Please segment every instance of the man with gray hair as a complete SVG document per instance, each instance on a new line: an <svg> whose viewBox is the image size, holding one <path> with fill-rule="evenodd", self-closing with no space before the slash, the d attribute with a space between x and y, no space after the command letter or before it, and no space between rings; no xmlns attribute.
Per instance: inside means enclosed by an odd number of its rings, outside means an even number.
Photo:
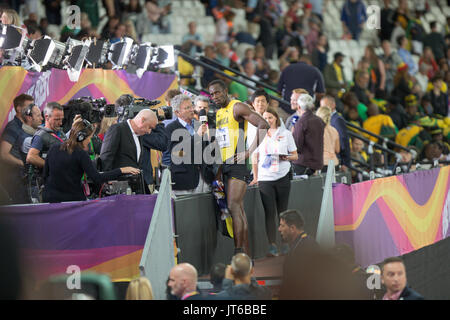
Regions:
<svg viewBox="0 0 450 320"><path fill-rule="evenodd" d="M200 114L201 110L205 110L205 113L207 117L208 128L215 128L215 116L213 113L212 116L209 112L210 108L209 109L209 104L210 102L208 97L202 95L198 95L194 100L194 107L195 119L200 121Z"/></svg>
<svg viewBox="0 0 450 320"><path fill-rule="evenodd" d="M100 154L100 158L102 162L102 170L106 171L127 166L143 169L144 165L142 162L143 158L143 136L150 133L156 126L158 122L155 112L149 109L143 109L132 119L115 124L109 128L105 135Z"/></svg>
<svg viewBox="0 0 450 320"><path fill-rule="evenodd" d="M226 266L225 277L222 286L224 290L216 295L218 299L261 300L269 300L273 297L270 289L259 285L253 275L254 270L252 261L248 255L244 253L239 253L232 257L231 265Z"/></svg>
<svg viewBox="0 0 450 320"><path fill-rule="evenodd" d="M296 175L306 175L310 176L314 174L316 170L322 169L323 165L323 156L324 132L325 124L319 117L314 114L314 99L308 94L300 94L297 101L298 105L296 112L300 119L294 124L293 135L299 155L298 160L293 161L294 169Z"/></svg>
<svg viewBox="0 0 450 320"><path fill-rule="evenodd" d="M177 117L176 120L167 125L166 130L167 134L170 138L168 150L170 157L170 163L169 167L172 174L173 190L175 195L189 194L210 191L210 184L213 179L212 170L207 170L208 166L203 162L203 151L209 143L207 133L208 129L206 124L202 124L194 119L194 109L191 98L187 95L181 94L174 97L171 101L172 108Z"/></svg>
<svg viewBox="0 0 450 320"><path fill-rule="evenodd" d="M31 144L31 147L26 158L26 162L36 167L41 169L44 167L46 155L51 146L55 144L62 144L67 138L61 128L64 117L63 107L58 102L48 102L44 110L45 125L40 127L38 131L34 134Z"/></svg>

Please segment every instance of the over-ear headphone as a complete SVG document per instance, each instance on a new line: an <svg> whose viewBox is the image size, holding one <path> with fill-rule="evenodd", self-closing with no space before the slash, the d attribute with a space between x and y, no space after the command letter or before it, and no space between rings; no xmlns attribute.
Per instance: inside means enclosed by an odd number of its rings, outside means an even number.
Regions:
<svg viewBox="0 0 450 320"><path fill-rule="evenodd" d="M25 111L25 115L28 116L30 116L31 118L32 114L32 110L35 105L36 104L32 103L28 105Z"/></svg>
<svg viewBox="0 0 450 320"><path fill-rule="evenodd" d="M77 142L81 142L85 140L89 135L88 130L91 131L93 131L93 127L91 123L87 120L83 119L83 121L82 121L85 126L85 128L81 130L77 133L77 138L76 136Z"/></svg>

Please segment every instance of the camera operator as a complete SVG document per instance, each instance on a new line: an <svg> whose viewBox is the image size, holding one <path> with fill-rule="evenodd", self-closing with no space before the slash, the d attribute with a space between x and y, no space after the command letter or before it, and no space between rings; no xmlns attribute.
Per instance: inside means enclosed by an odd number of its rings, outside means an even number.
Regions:
<svg viewBox="0 0 450 320"><path fill-rule="evenodd" d="M142 109L134 118L112 125L106 133L104 139L101 150L100 157L102 165L102 170L106 171L126 166L137 168L144 168L143 159L143 154L145 151L143 147L143 135L151 133L152 129L156 128L158 121L155 112L149 109Z"/></svg>
<svg viewBox="0 0 450 320"><path fill-rule="evenodd" d="M164 112L161 108L157 108L159 109L152 111L157 113L158 124L153 128L150 134L144 134L142 138L142 143L143 151L141 165L140 167L143 171L144 179L145 183L148 187L149 194L154 192L154 188L153 169L151 161L151 150L165 151L168 147L169 141L163 122L165 118ZM115 104L117 108L121 108L132 105L134 103L134 99L131 95L125 94L118 98Z"/></svg>
<svg viewBox="0 0 450 320"><path fill-rule="evenodd" d="M132 167L125 167L119 168L103 173L99 173L94 166L87 152L88 147L95 132L94 127L89 121L84 120L74 122L70 134L69 139L60 145L53 145L48 152L45 162L44 175L45 184L43 194L43 202L50 202L77 201L84 201L86 198L81 181L84 173L97 184L116 179L123 174L138 174L140 170Z"/></svg>
<svg viewBox="0 0 450 320"><path fill-rule="evenodd" d="M36 187L38 191L42 183L42 174L48 150L55 144L59 145L60 144L67 140L66 135L61 130L61 128L64 117L63 107L58 102L49 102L44 109L45 126L40 126L34 135L31 142L31 147L26 158L26 163L32 165L30 170L28 179L30 180L34 190L33 197L37 198Z"/></svg>
<svg viewBox="0 0 450 320"><path fill-rule="evenodd" d="M20 146L23 140L24 133L22 127L24 120L21 111L33 102L33 97L25 94L21 94L14 99L13 103L16 114L13 120L12 120L6 125L1 137L0 152L1 165L4 170L2 175L0 175L1 184L8 193L8 198L10 198L12 203L23 203L26 199L26 194L23 189L23 185L22 181L24 165L20 155Z"/></svg>

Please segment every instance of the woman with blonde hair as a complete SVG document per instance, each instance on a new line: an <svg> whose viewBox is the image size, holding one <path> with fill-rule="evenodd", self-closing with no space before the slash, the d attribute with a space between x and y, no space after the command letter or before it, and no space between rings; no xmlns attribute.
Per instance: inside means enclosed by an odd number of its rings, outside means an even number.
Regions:
<svg viewBox="0 0 450 320"><path fill-rule="evenodd" d="M1 23L7 25L13 25L19 27L21 27L20 20L18 13L15 10L11 9L4 9L1 16Z"/></svg>
<svg viewBox="0 0 450 320"><path fill-rule="evenodd" d="M129 285L126 294L126 300L153 300L153 293L151 284L149 280L145 277L140 277L140 278L132 280Z"/></svg>
<svg viewBox="0 0 450 320"><path fill-rule="evenodd" d="M340 146L339 135L338 131L332 126L330 124L332 112L330 107L326 106L322 106L317 110L316 115L322 119L325 123L324 136L324 150L323 154L324 160L323 159L324 165L322 171L326 172L328 168L328 164L329 160L333 160L335 166L339 165L339 160L336 155L340 153Z"/></svg>

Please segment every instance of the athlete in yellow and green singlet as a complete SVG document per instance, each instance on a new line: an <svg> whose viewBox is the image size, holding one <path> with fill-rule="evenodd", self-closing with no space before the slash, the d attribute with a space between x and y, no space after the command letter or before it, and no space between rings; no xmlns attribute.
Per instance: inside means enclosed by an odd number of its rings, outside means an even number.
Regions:
<svg viewBox="0 0 450 320"><path fill-rule="evenodd" d="M232 217L233 223L233 230L235 246L235 253L244 252L250 256L248 238L248 224L243 205L243 202L247 186L247 179L250 173L245 163L248 158L263 140L269 127L268 123L264 120L262 116L252 110L248 105L237 100L231 100L228 94L227 88L224 82L220 80L214 80L208 86L211 97L213 101L219 109L216 115L216 139L220 148L222 163L216 178L224 182L228 208ZM246 151L245 144L247 125L248 122L258 128L258 132L251 146Z"/></svg>

